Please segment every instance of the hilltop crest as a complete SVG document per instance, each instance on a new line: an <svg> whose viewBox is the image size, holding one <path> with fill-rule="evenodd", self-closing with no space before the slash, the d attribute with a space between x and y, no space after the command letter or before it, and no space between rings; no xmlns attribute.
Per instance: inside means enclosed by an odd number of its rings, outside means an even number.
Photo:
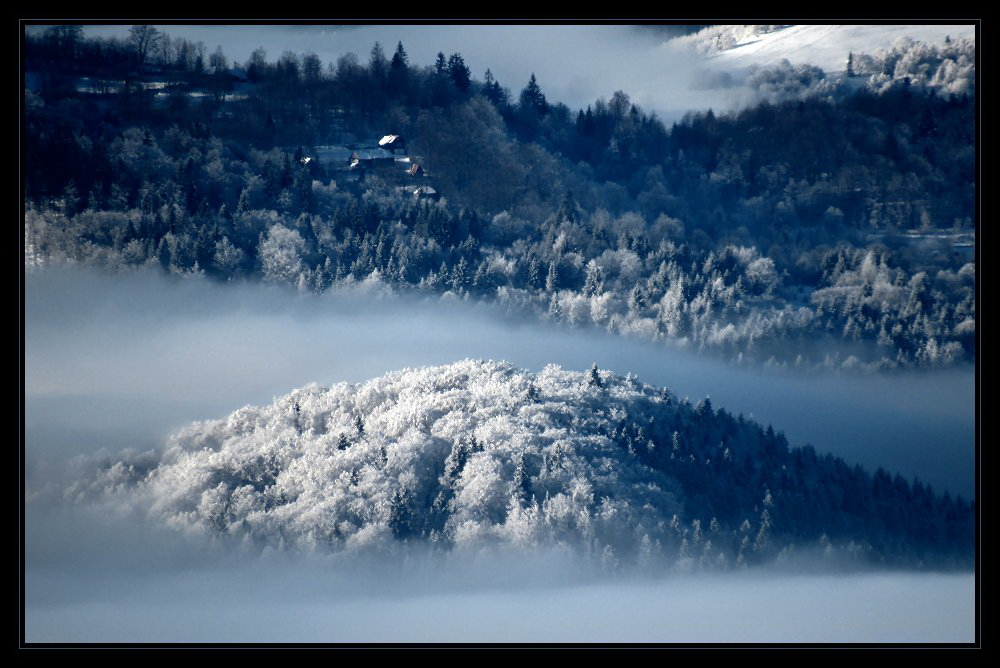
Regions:
<svg viewBox="0 0 1000 668"><path fill-rule="evenodd" d="M895 561L962 563L972 551L972 511L966 501L936 497L929 487L878 471L874 476L811 448L791 448L781 433L713 407L708 397L694 404L664 389L604 370L570 371L551 364L536 374L504 362L466 359L449 365L400 370L361 384L309 385L259 407L244 407L224 419L195 423L174 436L159 461L114 461L93 479L68 491L79 499L135 495L153 520L185 531L230 538L251 546L329 552L364 550L393 551L410 542L448 550L503 545L521 548L570 547L596 559L716 568L761 561L793 548L815 546Z"/></svg>

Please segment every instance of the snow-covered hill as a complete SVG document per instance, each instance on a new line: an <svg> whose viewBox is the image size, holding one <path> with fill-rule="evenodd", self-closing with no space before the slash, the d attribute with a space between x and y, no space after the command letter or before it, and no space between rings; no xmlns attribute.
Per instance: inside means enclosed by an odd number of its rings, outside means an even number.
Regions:
<svg viewBox="0 0 1000 668"><path fill-rule="evenodd" d="M864 88L880 94L898 85L945 95L974 94L976 49L974 25L737 25L710 27L692 35L676 38L665 43L663 57L670 59L694 52L702 58L692 80L692 89L721 92L726 100L724 107L741 108L765 101L776 103L812 97L835 99Z"/></svg>
<svg viewBox="0 0 1000 668"><path fill-rule="evenodd" d="M307 386L261 407L246 407L221 420L197 423L175 435L166 452L114 457L95 475L66 491L80 502L99 500L137 509L155 523L206 536L227 537L251 546L326 552L367 550L392 551L409 541L445 549L506 545L524 549L563 546L603 561L720 566L763 559L793 545L831 545L830 541L892 559L966 558L972 533L970 508L965 502L939 499L927 487L879 472L873 477L830 456L820 457L811 448L790 449L782 434L714 408L707 399L693 406L666 390L604 371L574 372L551 366L536 374L502 362L467 360L444 366L400 371L357 385Z"/></svg>
<svg viewBox="0 0 1000 668"><path fill-rule="evenodd" d="M805 64L816 66L827 72L845 71L849 53L870 53L891 48L901 40L910 40L935 45L943 45L946 39L975 39L975 28L971 25L793 25L789 26L714 26L693 35L677 38L672 43L693 47L712 56L713 65L728 68L744 68L756 65L765 67L775 65L785 58L794 65Z"/></svg>

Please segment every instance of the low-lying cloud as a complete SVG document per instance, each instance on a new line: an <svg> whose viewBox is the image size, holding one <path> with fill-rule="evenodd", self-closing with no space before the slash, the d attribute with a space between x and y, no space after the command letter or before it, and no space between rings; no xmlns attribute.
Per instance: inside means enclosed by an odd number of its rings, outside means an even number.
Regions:
<svg viewBox="0 0 1000 668"><path fill-rule="evenodd" d="M695 401L709 395L714 405L783 430L792 446L810 444L873 470L878 465L969 497L973 496L975 397L973 370L903 374L881 377L746 370L656 344L590 331L522 321L493 308L465 303L353 293L302 295L256 284L224 285L143 274L115 278L79 270L55 270L29 275L26 288L25 417L29 475L45 460L104 450L157 448L172 431L195 420L221 417L244 405L269 403L274 397L310 383L360 382L401 368L449 363L463 358L504 359L522 368L540 370L549 362L580 371L594 363L621 374L630 373Z"/></svg>
<svg viewBox="0 0 1000 668"><path fill-rule="evenodd" d="M974 413L972 372L887 377L812 376L739 370L683 352L591 332L518 321L495 309L459 303L360 294L303 295L253 284L225 285L146 274L112 277L78 269L28 274L26 288L26 448L29 490L49 486L48 502L29 500L26 518L26 639L30 642L961 642L974 641L975 576L858 571L853 565L805 556L764 569L720 574L608 572L569 553L456 553L432 557L418 552L399 561L244 552L226 543L155 526L124 504L75 506L59 501L59 489L88 463L72 457L123 448L160 448L168 432L195 419L219 417L247 403L262 403L309 382L358 382L401 367L444 363L465 357L500 358L536 370L551 362L582 371L594 361L619 373L631 372L695 400L709 393L715 406L747 413L786 431L793 446L809 439L820 448L870 464L874 461L956 491L971 488Z"/></svg>
<svg viewBox="0 0 1000 668"><path fill-rule="evenodd" d="M30 525L49 527L30 550L26 583L25 638L30 642L294 642L349 643L415 642L716 643L778 642L799 643L919 643L972 642L975 638L975 577L971 574L925 574L847 570L820 572L807 560L805 571L787 563L780 569L701 575L676 574L600 573L566 553L483 553L414 558L403 562L349 561L285 555L253 557L181 540L126 518L75 510L29 514Z"/></svg>

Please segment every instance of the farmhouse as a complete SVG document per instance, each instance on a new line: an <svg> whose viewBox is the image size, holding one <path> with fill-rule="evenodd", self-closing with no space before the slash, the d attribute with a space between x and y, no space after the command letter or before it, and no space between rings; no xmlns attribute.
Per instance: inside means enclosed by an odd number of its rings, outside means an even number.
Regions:
<svg viewBox="0 0 1000 668"><path fill-rule="evenodd" d="M392 153L382 148L362 148L352 152L347 163L351 169L362 167L373 167L382 164L391 164L395 161Z"/></svg>
<svg viewBox="0 0 1000 668"><path fill-rule="evenodd" d="M429 199L436 200L440 199L440 193L435 188L425 185L408 190L415 199Z"/></svg>
<svg viewBox="0 0 1000 668"><path fill-rule="evenodd" d="M382 137L379 141L379 147L389 151L397 155L406 153L405 139L398 135L393 135L389 134Z"/></svg>

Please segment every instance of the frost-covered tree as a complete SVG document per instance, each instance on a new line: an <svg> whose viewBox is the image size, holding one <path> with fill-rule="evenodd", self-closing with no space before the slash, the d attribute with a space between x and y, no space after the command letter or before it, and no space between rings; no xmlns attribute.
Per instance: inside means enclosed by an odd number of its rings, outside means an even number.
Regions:
<svg viewBox="0 0 1000 668"><path fill-rule="evenodd" d="M242 408L224 419L197 423L175 435L164 453L124 453L66 490L67 498L120 500L146 510L149 520L183 530L275 548L310 550L397 549L401 541L433 540L437 548L480 548L500 542L524 548L568 546L620 568L624 566L702 568L758 563L792 544L865 544L874 558L901 563L969 563L974 534L972 505L879 472L872 476L833 457L817 457L811 449L791 449L780 434L720 410L697 413L687 402L663 402L663 390L605 372L600 392L590 383L591 373L566 371L551 365L536 375L502 363L469 360L441 367L405 370L360 385L308 386L267 406ZM529 401L524 388L538 386L538 397ZM365 416L362 439L358 417Z"/></svg>
<svg viewBox="0 0 1000 668"><path fill-rule="evenodd" d="M299 232L279 224L269 228L266 239L260 244L259 250L261 267L265 280L278 283L295 284L304 268L303 257L306 250L305 242Z"/></svg>

